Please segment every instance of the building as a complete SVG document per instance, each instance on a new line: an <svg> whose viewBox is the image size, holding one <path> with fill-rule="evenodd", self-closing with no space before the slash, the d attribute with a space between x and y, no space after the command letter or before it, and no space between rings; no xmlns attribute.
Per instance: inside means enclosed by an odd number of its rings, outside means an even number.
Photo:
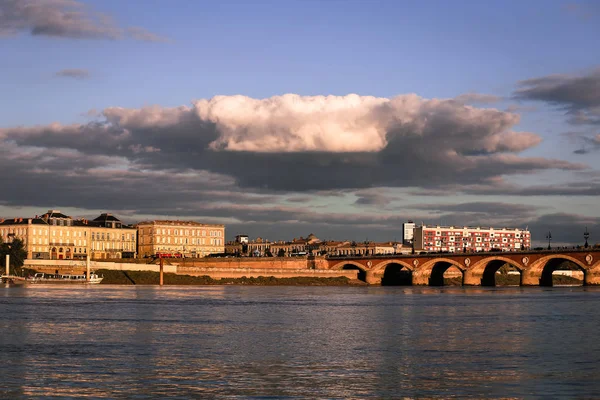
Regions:
<svg viewBox="0 0 600 400"><path fill-rule="evenodd" d="M249 243L249 239L248 235L236 235L235 238L235 242L242 244L247 244Z"/></svg>
<svg viewBox="0 0 600 400"><path fill-rule="evenodd" d="M423 225L414 228L414 246L417 251L438 252L461 252L490 251L517 251L530 249L531 245L531 235L529 231L516 228L509 228L459 227L429 226Z"/></svg>
<svg viewBox="0 0 600 400"><path fill-rule="evenodd" d="M225 252L225 226L218 224L204 224L191 221L167 220L144 221L135 225L138 231L138 257L158 256L169 257L204 257L211 254L221 254Z"/></svg>
<svg viewBox="0 0 600 400"><path fill-rule="evenodd" d="M414 232L416 225L413 221L410 220L402 224L403 228L403 244L406 245L411 246L413 242Z"/></svg>
<svg viewBox="0 0 600 400"><path fill-rule="evenodd" d="M136 233L135 228L124 224L117 218L110 214L104 213L92 221L85 219L75 219L62 213L58 210L50 210L45 214L31 218L0 219L0 236L4 242L10 242L16 238L22 241L27 252L27 259L85 259L88 255L93 259L120 258L133 258L136 254Z"/></svg>

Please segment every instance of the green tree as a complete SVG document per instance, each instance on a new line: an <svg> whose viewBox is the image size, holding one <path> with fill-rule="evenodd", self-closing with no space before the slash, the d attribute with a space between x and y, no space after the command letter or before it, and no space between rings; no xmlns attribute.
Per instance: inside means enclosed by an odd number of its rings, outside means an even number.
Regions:
<svg viewBox="0 0 600 400"><path fill-rule="evenodd" d="M278 251L278 255L276 256L281 257L285 257L285 249L281 248Z"/></svg>
<svg viewBox="0 0 600 400"><path fill-rule="evenodd" d="M25 249L23 241L15 237L12 242L4 243L0 237L0 262L2 266L0 270L4 271L6 255L8 254L10 257L10 269L16 273L19 274L22 267L27 256L27 252Z"/></svg>

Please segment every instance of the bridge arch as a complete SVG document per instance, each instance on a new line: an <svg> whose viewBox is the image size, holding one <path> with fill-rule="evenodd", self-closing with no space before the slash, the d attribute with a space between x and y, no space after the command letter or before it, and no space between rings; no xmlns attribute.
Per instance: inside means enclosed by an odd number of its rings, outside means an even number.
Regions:
<svg viewBox="0 0 600 400"><path fill-rule="evenodd" d="M344 260L330 268L333 270L358 270L358 279L362 281L366 282L366 274L368 270L365 266L357 262L350 260Z"/></svg>
<svg viewBox="0 0 600 400"><path fill-rule="evenodd" d="M491 256L483 259L477 262L468 269L469 275L474 278L480 280L481 286L496 286L496 273L503 265L508 264L518 270L521 275L524 267L514 260L507 257L499 256Z"/></svg>
<svg viewBox="0 0 600 400"><path fill-rule="evenodd" d="M528 280L527 284L536 284L531 280L539 279L538 284L541 286L552 286L552 273L557 270L561 263L565 261L569 261L575 264L584 275L584 283L586 280L586 276L589 266L587 266L582 262L568 255L558 253L548 255L541 258L532 263L530 267L527 270Z"/></svg>
<svg viewBox="0 0 600 400"><path fill-rule="evenodd" d="M383 261L372 267L373 274L381 275L381 286L397 286L412 285L412 279L413 265L404 261L394 259Z"/></svg>
<svg viewBox="0 0 600 400"><path fill-rule="evenodd" d="M413 271L413 284L421 285L440 286L444 286L444 274L449 267L457 267L463 275L463 281L466 267L455 260L443 257L439 257L428 261L421 265L416 267Z"/></svg>

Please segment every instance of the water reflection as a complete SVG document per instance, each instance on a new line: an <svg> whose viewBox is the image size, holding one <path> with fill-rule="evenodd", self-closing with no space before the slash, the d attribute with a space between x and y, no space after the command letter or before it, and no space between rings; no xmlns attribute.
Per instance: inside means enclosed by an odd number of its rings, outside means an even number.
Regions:
<svg viewBox="0 0 600 400"><path fill-rule="evenodd" d="M595 307L600 299L599 288L557 288L363 287L359 288L311 287L97 287L65 288L40 286L33 288L0 288L1 369L3 380L0 398L60 396L66 398L194 397L363 398L423 397L427 398L470 397L595 397L600 387L595 378L600 375L600 344L593 339L600 326Z"/></svg>

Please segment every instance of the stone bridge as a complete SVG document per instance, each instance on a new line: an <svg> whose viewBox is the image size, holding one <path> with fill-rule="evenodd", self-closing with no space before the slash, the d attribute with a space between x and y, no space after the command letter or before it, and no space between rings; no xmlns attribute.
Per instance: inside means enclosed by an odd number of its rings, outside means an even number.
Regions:
<svg viewBox="0 0 600 400"><path fill-rule="evenodd" d="M600 248L581 250L558 250L519 252L459 253L426 254L418 255L403 255L331 257L326 259L328 269L336 270L351 269L358 270L358 277L370 284L381 284L384 277L388 274L403 276L405 284L438 286L444 283L443 273L450 267L456 267L462 274L462 285L473 285L494 286L496 273L504 264L509 264L519 271L521 276L520 282L522 286L540 285L545 286L552 286L552 273L559 268L564 261L570 261L578 267L584 273L584 285L600 285Z"/></svg>

